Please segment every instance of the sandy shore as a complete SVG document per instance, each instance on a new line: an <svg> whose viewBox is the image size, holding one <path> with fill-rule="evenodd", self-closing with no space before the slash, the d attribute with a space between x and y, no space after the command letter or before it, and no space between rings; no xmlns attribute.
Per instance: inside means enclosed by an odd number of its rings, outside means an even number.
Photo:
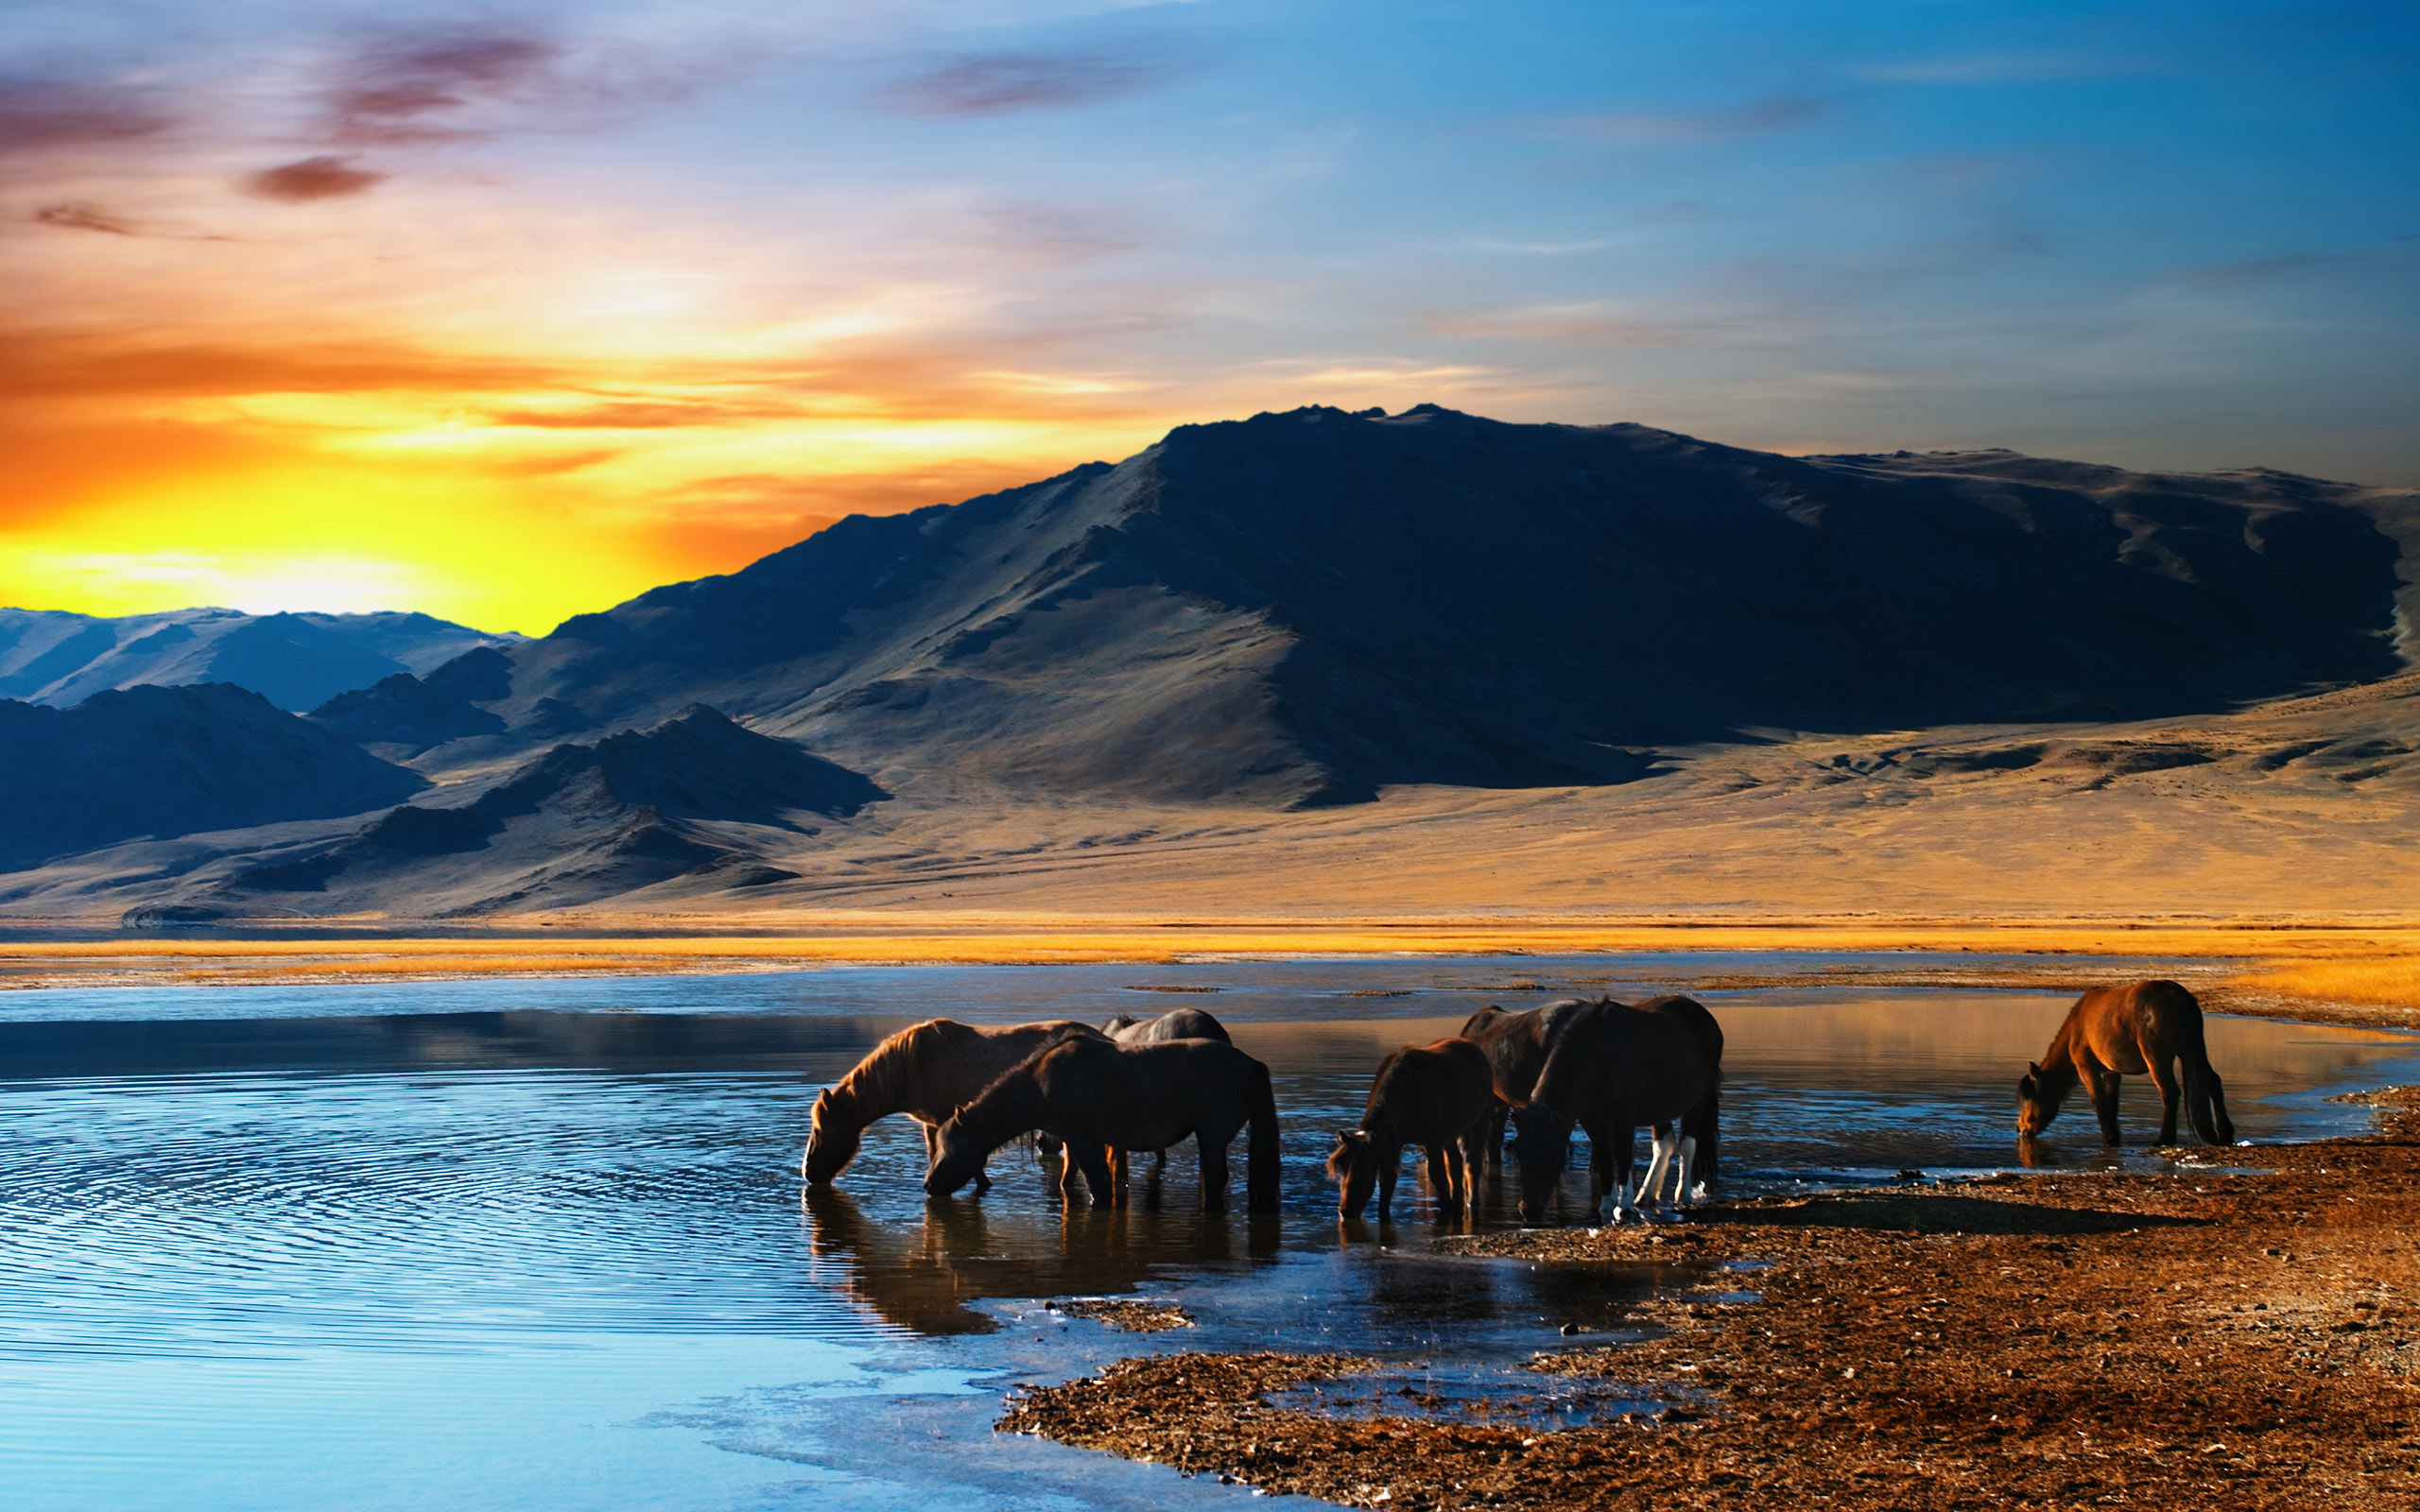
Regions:
<svg viewBox="0 0 2420 1512"><path fill-rule="evenodd" d="M1892 1508L2091 1507L2159 1503L2233 1507L2403 1509L2420 1503L2420 1088L2383 1096L2400 1108L2378 1137L2235 1151L2176 1150L2168 1174L2057 1174L1709 1206L1680 1226L1515 1232L1439 1240L1454 1249L1570 1265L1651 1258L1681 1264L1696 1283L1640 1309L1644 1341L1542 1354L1533 1367L1658 1403L1625 1421L1552 1433L1409 1418L1342 1418L1268 1407L1265 1393L1356 1368L1335 1357L1174 1355L1123 1362L1094 1377L1015 1399L1000 1427L1353 1506L1568 1508L1802 1506ZM1757 1301L1715 1301L1748 1286Z"/></svg>

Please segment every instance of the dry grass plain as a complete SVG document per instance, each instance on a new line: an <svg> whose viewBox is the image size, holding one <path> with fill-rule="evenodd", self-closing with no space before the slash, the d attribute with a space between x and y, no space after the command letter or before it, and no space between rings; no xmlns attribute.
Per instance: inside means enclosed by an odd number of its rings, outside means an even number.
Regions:
<svg viewBox="0 0 2420 1512"><path fill-rule="evenodd" d="M16 878L0 913L0 986L354 980L406 977L746 971L864 962L1171 962L1237 956L1704 951L2104 955L2159 962L2225 1008L2410 1024L2420 988L2420 673L2227 713L2118 725L1996 727L1852 736L1789 735L1668 753L1659 774L1618 786L1517 790L1396 788L1372 803L1298 813L1210 806L1155 811L933 793L768 857L797 877L737 891L683 877L579 908L503 914L406 894L385 914L310 918L310 894L279 895L293 915L211 930L120 930L121 911L163 897L157 883L86 875L70 864ZM1892 972L1856 962L1857 980L2067 986L2072 967ZM1789 980L1826 980L1827 968L1798 965Z"/></svg>

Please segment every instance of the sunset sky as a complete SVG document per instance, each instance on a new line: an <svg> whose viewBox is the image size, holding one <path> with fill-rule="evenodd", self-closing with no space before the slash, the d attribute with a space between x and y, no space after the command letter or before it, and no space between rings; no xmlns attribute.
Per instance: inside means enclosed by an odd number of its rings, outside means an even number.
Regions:
<svg viewBox="0 0 2420 1512"><path fill-rule="evenodd" d="M1786 451L1994 445L2148 467L2269 466L2375 483L2420 486L2420 9L2394 4L1824 4L1020 3L1016 0L622 0L528 6L340 0L14 0L0 29L0 604L112 613L214 603L251 609L408 609L532 634L661 582L735 568L843 514L944 501L1136 450L1171 425L1313 403L1395 408L1428 400L1507 419L1639 421Z"/></svg>

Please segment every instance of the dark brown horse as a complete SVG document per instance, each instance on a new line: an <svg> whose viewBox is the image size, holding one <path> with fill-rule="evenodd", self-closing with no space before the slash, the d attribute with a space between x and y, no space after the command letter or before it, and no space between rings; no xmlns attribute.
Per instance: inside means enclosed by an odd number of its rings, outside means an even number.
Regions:
<svg viewBox="0 0 2420 1512"><path fill-rule="evenodd" d="M2073 1005L2039 1064L2031 1064L2020 1083L2019 1134L2036 1136L2055 1116L2065 1096L2081 1082L2090 1095L2107 1147L2121 1143L2117 1117L2120 1075L2151 1074L2161 1094L2163 1112L2157 1145L2176 1143L2180 1103L2204 1143L2232 1144L2236 1136L2224 1105L2221 1082L2207 1057L2200 1005L2191 992L2174 981L2148 980L2123 987L2088 989Z"/></svg>
<svg viewBox="0 0 2420 1512"><path fill-rule="evenodd" d="M1100 1033L1079 1022L1063 1020L1002 1027L975 1026L935 1018L887 1037L842 1079L819 1094L812 1108L810 1135L801 1166L808 1186L828 1185L857 1153L865 1126L882 1117L904 1112L923 1125L929 1160L938 1127L1002 1074L1039 1050L1071 1037L1102 1040ZM990 1184L978 1170L976 1177L983 1188Z"/></svg>
<svg viewBox="0 0 2420 1512"><path fill-rule="evenodd" d="M941 1127L925 1184L928 1195L950 1196L978 1174L988 1154L1012 1137L1039 1128L1063 1141L1071 1164L1080 1170L1095 1206L1109 1206L1116 1199L1106 1150L1162 1149L1191 1137L1197 1142L1204 1211L1224 1211L1228 1176L1227 1145L1249 1125L1248 1204L1252 1211L1275 1211L1279 1181L1278 1128L1269 1073L1264 1064L1228 1044L1207 1040L1184 1040L1130 1047L1092 1037L1068 1040L1033 1056L1001 1076ZM1063 1194L1071 1205L1076 1201L1071 1175L1063 1180Z"/></svg>
<svg viewBox="0 0 2420 1512"><path fill-rule="evenodd" d="M1556 1034L1585 1005L1582 1000L1570 998L1514 1014L1492 1004L1472 1016L1460 1030L1460 1037L1477 1043L1489 1058L1495 1100L1485 1122L1478 1126L1465 1145L1466 1159L1473 1164L1500 1165L1508 1116L1514 1109L1525 1108Z"/></svg>
<svg viewBox="0 0 2420 1512"><path fill-rule="evenodd" d="M1494 1102L1493 1077L1486 1054L1469 1039L1452 1038L1419 1046L1407 1045L1388 1055L1378 1068L1359 1127L1342 1132L1325 1168L1340 1184L1340 1218L1359 1218L1375 1185L1380 1220L1387 1220L1405 1143L1420 1144L1427 1156L1430 1183L1447 1218L1457 1215L1470 1203L1469 1153L1475 1128L1488 1118Z"/></svg>
<svg viewBox="0 0 2420 1512"><path fill-rule="evenodd" d="M1116 1015L1103 1025L1104 1032L1120 1044L1134 1045L1190 1039L1211 1040L1232 1044L1231 1037L1219 1021L1206 1011L1194 1008L1179 1008L1150 1019L1129 1014ZM1120 1149L1110 1152L1113 1178L1120 1189L1127 1183L1127 1152ZM1155 1179L1166 1171L1167 1149L1155 1150L1151 1176Z"/></svg>
<svg viewBox="0 0 2420 1512"><path fill-rule="evenodd" d="M1635 1129L1644 1124L1655 1129L1654 1154L1639 1194L1652 1194L1668 1161L1679 1160L1679 1200L1686 1201L1696 1193L1692 1177L1712 1177L1719 1158L1719 1100L1723 1037L1719 1024L1702 1004L1673 995L1631 1006L1608 1000L1588 1005L1557 1034L1534 1085L1520 1133L1521 1214L1524 1223L1540 1223L1568 1159L1569 1130L1575 1122L1589 1132L1592 1149L1589 1211L1594 1221L1609 1190L1616 1197L1615 1219L1638 1211L1630 1189Z"/></svg>

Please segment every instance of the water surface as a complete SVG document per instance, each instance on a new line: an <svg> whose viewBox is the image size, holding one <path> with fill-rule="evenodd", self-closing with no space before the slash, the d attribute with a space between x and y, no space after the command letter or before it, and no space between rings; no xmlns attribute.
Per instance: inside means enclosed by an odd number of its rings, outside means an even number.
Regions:
<svg viewBox="0 0 2420 1512"><path fill-rule="evenodd" d="M1639 991L1711 958L1582 958L1178 967L839 969L748 976L293 988L79 989L0 997L0 1477L14 1505L45 1508L752 1508L816 1504L1030 1508L1236 1503L1240 1491L991 1431L1002 1391L1150 1349L1340 1349L1387 1360L1387 1409L1451 1412L1517 1395L1540 1423L1626 1410L1509 1366L1537 1349L1616 1337L1626 1301L1679 1273L1615 1265L1579 1273L1423 1255L1429 1208L1415 1176L1395 1224L1340 1235L1317 1169L1336 1128L1356 1122L1373 1064L1387 1048L1452 1032L1482 1002L1526 1006L1554 988ZM1287 1209L1274 1218L1200 1216L1188 1151L1126 1212L1060 1214L1038 1157L1004 1150L988 1197L927 1205L918 1188L922 1143L901 1120L878 1125L837 1191L802 1204L795 1168L811 1096L890 1030L935 1012L980 1022L1207 1006L1274 1070L1286 1132ZM2031 993L1829 989L1704 995L1727 1031L1726 1168L1741 1190L2008 1164L2014 1076L2048 1040L2066 1001ZM2326 1091L2420 1077L2412 1040L2393 1035L2215 1019L2209 1036L2241 1134L2259 1141L2360 1126ZM1054 1298L1133 1293L1179 1301L1199 1326L1147 1338L1056 1312ZM2098 1163L2093 1121L2069 1114L2048 1145L2053 1160ZM2124 1119L2139 1140L2157 1120L2148 1087L2130 1091Z"/></svg>

